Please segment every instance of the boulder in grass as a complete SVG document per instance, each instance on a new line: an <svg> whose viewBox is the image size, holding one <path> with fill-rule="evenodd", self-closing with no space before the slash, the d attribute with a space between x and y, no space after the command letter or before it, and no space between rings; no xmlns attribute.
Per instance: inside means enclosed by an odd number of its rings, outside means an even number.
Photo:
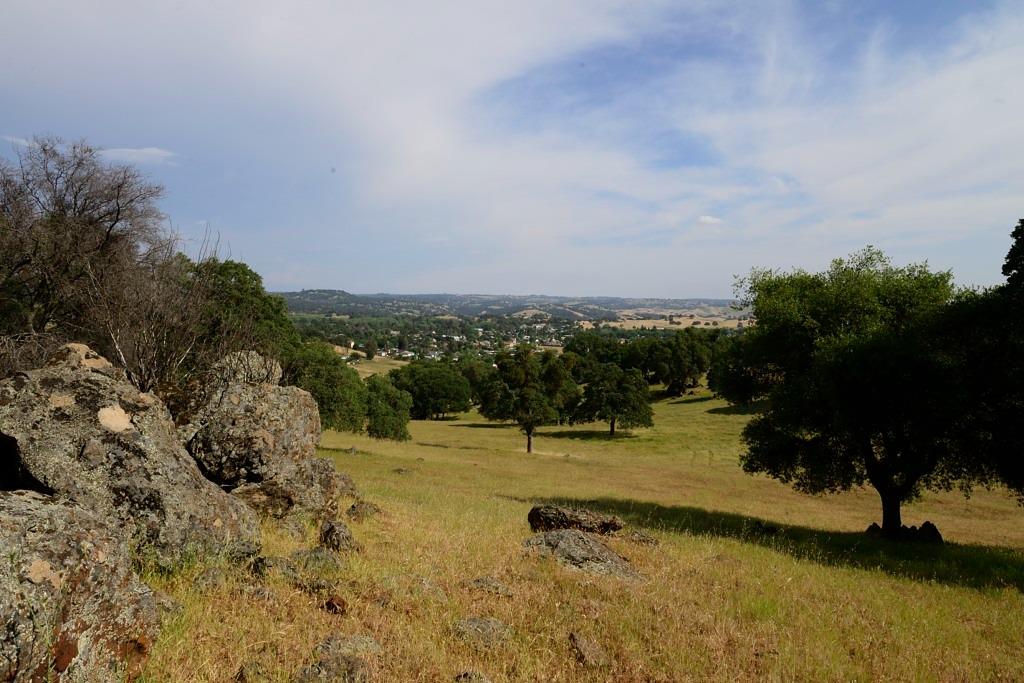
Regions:
<svg viewBox="0 0 1024 683"><path fill-rule="evenodd" d="M575 529L586 532L601 534L611 534L623 528L623 522L618 516L600 514L581 509L552 505L539 505L533 507L528 514L528 521L532 531L551 531L561 529Z"/></svg>
<svg viewBox="0 0 1024 683"><path fill-rule="evenodd" d="M542 555L552 557L564 566L592 574L611 576L626 579L637 579L640 575L629 562L602 542L597 536L572 529L561 529L554 531L544 532L531 537L524 542L525 547Z"/></svg>
<svg viewBox="0 0 1024 683"><path fill-rule="evenodd" d="M21 373L0 381L0 490L26 489L62 495L101 517L114 518L136 545L151 548L161 563L175 563L192 550L234 553L235 548L254 548L259 539L256 519L251 510L206 479L180 443L171 416L158 397L136 390L113 365L82 344L67 344L44 367Z"/></svg>
<svg viewBox="0 0 1024 683"><path fill-rule="evenodd" d="M279 386L280 368L275 362L252 352L231 354L219 364L220 371L205 393L206 402L193 416L190 424L180 431L188 450L208 478L233 493L262 515L280 518L295 514L321 518L333 515L339 497L356 493L351 480L336 471L331 460L315 457L321 431L318 407L311 394L299 388Z"/></svg>

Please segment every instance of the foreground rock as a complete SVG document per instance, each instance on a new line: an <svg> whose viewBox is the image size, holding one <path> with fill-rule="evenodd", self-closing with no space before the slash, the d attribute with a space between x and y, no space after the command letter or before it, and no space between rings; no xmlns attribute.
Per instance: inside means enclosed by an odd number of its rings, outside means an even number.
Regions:
<svg viewBox="0 0 1024 683"><path fill-rule="evenodd" d="M207 400L181 432L186 447L207 478L234 493L261 514L280 517L295 513L320 517L334 513L334 506L341 495L356 493L350 479L337 473L331 461L314 456L322 430L317 405L310 393L298 388L277 386L282 373L276 363L251 352L231 354L218 365L215 380L207 392Z"/></svg>
<svg viewBox="0 0 1024 683"><path fill-rule="evenodd" d="M551 531L561 529L575 529L589 533L606 534L613 533L623 528L623 521L617 516L594 513L586 510L552 505L540 505L532 508L528 514L528 521L532 531Z"/></svg>
<svg viewBox="0 0 1024 683"><path fill-rule="evenodd" d="M189 454L182 448L170 415L160 400L150 393L140 393L107 361L79 343L64 346L46 367L19 374L0 382L0 490L29 489L44 493L60 493L103 518L115 518L135 543L153 548L160 561L175 562L192 550L234 552L237 547L253 548L258 539L256 518L248 508L205 479Z"/></svg>
<svg viewBox="0 0 1024 683"><path fill-rule="evenodd" d="M103 683L137 679L158 631L159 615L154 593L134 577L124 538L103 519L77 505L29 491L0 492L0 604L0 681L27 682L51 680Z"/></svg>
<svg viewBox="0 0 1024 683"><path fill-rule="evenodd" d="M600 541L596 536L573 529L563 529L534 535L524 542L525 547L542 555L554 557L561 565L593 574L611 576L627 579L637 579L639 575L629 562Z"/></svg>

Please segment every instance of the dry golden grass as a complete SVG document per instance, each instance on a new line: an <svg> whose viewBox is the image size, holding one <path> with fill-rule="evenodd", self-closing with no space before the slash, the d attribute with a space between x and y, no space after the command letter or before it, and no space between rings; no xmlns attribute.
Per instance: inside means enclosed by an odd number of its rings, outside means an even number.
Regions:
<svg viewBox="0 0 1024 683"><path fill-rule="evenodd" d="M373 375L386 373L393 369L399 368L408 364L408 361L397 359L376 356L369 360L363 359L351 365L358 373L361 378L365 378Z"/></svg>
<svg viewBox="0 0 1024 683"><path fill-rule="evenodd" d="M940 548L905 547L869 541L859 532L879 515L876 497L867 491L828 497L805 497L770 479L745 475L738 468L739 431L747 418L705 394L658 402L654 427L608 441L601 425L546 429L535 443L538 453L525 455L523 438L514 427L491 425L472 415L458 421L413 423L411 443L398 444L327 432L322 444L341 470L351 474L368 499L386 509L383 516L350 526L364 547L334 579L350 610L343 617L325 613L316 600L273 573L266 580L272 600L250 598L242 588L253 581L235 569L226 585L211 590L197 587L198 564L170 576L151 575L149 581L184 603L183 613L170 619L148 666L146 681L228 681L245 661L263 663L266 680L285 681L307 661L314 645L330 633L371 634L383 650L370 658L377 681L450 681L464 669L480 669L495 681L884 680L1024 680L1024 596L1024 513L1003 491L979 492L969 500L954 494L930 495L904 512L906 523L934 520L950 543ZM616 538L610 542L643 573L645 580L633 583L575 573L549 561L523 556L522 541L530 535L525 515L535 500L565 499L623 515L632 526L649 530L662 544L652 548ZM494 616L513 627L511 639L487 651L455 638L451 627L460 617ZM615 662L608 670L587 671L575 662L567 638L574 629L598 639ZM294 540L270 523L264 529L265 554L278 556L313 543L313 532ZM486 574L509 586L511 598L470 590L464 582Z"/></svg>

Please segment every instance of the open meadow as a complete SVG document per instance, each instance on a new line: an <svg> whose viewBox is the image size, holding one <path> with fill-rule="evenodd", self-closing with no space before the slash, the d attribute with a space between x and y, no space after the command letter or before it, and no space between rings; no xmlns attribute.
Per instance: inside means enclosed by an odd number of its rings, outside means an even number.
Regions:
<svg viewBox="0 0 1024 683"><path fill-rule="evenodd" d="M745 416L705 393L657 402L655 427L608 439L601 424L542 429L531 457L523 452L524 439L515 427L486 422L472 413L459 420L412 423L410 443L381 442L350 434L326 432L321 447L383 513L350 526L364 549L325 576L348 607L339 615L322 610L323 599L270 572L262 592L245 591L238 569L226 569L226 580L203 586L207 568L196 564L169 576L151 572L148 580L184 604L170 619L147 667L146 681L227 681L248 665L242 680L287 680L308 660L315 645L332 633L371 635L381 647L369 656L376 681L451 681L463 670L482 671L494 681L881 680L1023 680L1024 515L1003 491L978 491L968 501L956 493L929 495L904 510L908 525L933 520L947 539L946 546L902 546L866 538L861 531L880 515L876 495L867 491L828 497L803 496L772 480L743 474L737 461ZM535 502L555 500L622 515L630 528L650 532L661 544L652 547L618 537L611 542L644 576L635 582L578 573L524 553L522 543L530 534L526 513ZM469 616L496 617L511 627L511 636L488 649L455 637L453 624ZM597 640L614 663L603 669L585 669L575 661L567 636L574 630ZM302 539L268 522L264 528L265 555L282 555L316 542L311 528ZM469 586L471 579L490 576L509 590L504 596Z"/></svg>

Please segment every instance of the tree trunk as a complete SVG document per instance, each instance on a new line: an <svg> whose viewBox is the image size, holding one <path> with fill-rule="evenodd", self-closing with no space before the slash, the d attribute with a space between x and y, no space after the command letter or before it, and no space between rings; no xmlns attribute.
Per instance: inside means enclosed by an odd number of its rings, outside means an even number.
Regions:
<svg viewBox="0 0 1024 683"><path fill-rule="evenodd" d="M899 495L894 492L886 490L884 491L880 490L879 493L881 500L883 513L882 530L884 535L891 537L897 537L902 527L901 514L901 499Z"/></svg>
<svg viewBox="0 0 1024 683"><path fill-rule="evenodd" d="M614 417L610 419L610 436L614 438L615 432L616 420Z"/></svg>
<svg viewBox="0 0 1024 683"><path fill-rule="evenodd" d="M533 435L532 430L526 432L527 438L527 453L532 453L532 447Z"/></svg>

